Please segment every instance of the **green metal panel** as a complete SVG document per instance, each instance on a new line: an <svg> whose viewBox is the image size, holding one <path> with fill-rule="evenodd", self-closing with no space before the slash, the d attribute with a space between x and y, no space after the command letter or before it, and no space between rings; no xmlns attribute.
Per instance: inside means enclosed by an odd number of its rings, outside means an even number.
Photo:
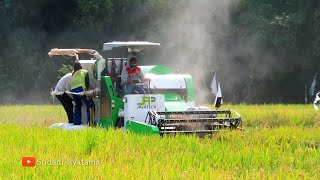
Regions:
<svg viewBox="0 0 320 180"><path fill-rule="evenodd" d="M172 74L172 73L171 69L167 66L161 65L158 65L154 66L138 66L140 67L142 72L144 73L142 74L155 74L159 75L166 74Z"/></svg>
<svg viewBox="0 0 320 180"><path fill-rule="evenodd" d="M195 101L195 92L194 83L192 77L190 75L186 75L185 78L185 80L187 88L187 102L194 101Z"/></svg>
<svg viewBox="0 0 320 180"><path fill-rule="evenodd" d="M108 128L106 129L114 127L114 123L111 118L100 118L101 126L104 128Z"/></svg>
<svg viewBox="0 0 320 180"><path fill-rule="evenodd" d="M176 93L165 93L164 95L165 97L165 101L185 101L180 97L182 96L180 96Z"/></svg>
<svg viewBox="0 0 320 180"><path fill-rule="evenodd" d="M143 134L147 135L158 134L159 136L159 131L158 127L151 125L140 122L129 120L126 123L126 131L138 134Z"/></svg>
<svg viewBox="0 0 320 180"><path fill-rule="evenodd" d="M119 109L123 109L124 105L122 101L122 98L117 98L112 84L111 78L108 76L102 76L101 79L101 111L100 109L101 119L100 117L101 126L107 128L111 127L115 127L116 121L118 117ZM102 104L104 103L108 104L106 105ZM107 114L103 116L102 115L102 114ZM109 108L107 109L102 109L104 108Z"/></svg>
<svg viewBox="0 0 320 180"><path fill-rule="evenodd" d="M191 107L186 103L184 101L180 102L167 102L166 100L165 105L166 111L185 111L189 108Z"/></svg>

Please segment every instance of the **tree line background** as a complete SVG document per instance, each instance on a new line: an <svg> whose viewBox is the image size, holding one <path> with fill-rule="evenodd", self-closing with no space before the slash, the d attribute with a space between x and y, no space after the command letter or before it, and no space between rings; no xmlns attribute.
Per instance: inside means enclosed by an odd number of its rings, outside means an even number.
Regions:
<svg viewBox="0 0 320 180"><path fill-rule="evenodd" d="M51 48L90 48L95 49L105 57L109 55L102 51L102 43L113 41L144 40L161 43L161 48L149 55L154 61L144 63L153 63L171 65L176 69L195 75L198 89L210 92L210 85L213 73L217 73L218 79L221 83L224 102L243 103L304 103L305 91L309 89L315 73L319 72L320 42L320 0L231 0L222 2L205 0L196 4L191 0L67 0L1 0L0 5L0 103L51 103L49 91L58 80L59 72L57 71L64 64L73 64L68 58L56 58L50 59L47 54ZM308 95L309 101L313 100L312 96ZM203 92L204 96L211 94ZM178 62L173 66L172 61Z"/></svg>

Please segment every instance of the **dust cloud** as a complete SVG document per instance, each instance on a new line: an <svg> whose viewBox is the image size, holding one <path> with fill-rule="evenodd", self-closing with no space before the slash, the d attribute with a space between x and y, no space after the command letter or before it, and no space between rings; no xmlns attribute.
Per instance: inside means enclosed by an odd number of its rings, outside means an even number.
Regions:
<svg viewBox="0 0 320 180"><path fill-rule="evenodd" d="M196 88L196 97L198 103L211 103L213 98L209 98L211 95L210 82L206 82L207 79L212 79L214 73L218 70L216 66L218 57L225 53L224 48L219 41L225 36L230 23L229 20L229 14L230 5L236 1L226 0L222 1L218 0L202 0L198 1L188 0L180 0L174 6L173 10L167 18L166 22L161 27L160 34L152 35L147 39L155 39L160 41L162 49L157 64L164 63L180 73L192 74ZM225 82L221 82L222 90Z"/></svg>

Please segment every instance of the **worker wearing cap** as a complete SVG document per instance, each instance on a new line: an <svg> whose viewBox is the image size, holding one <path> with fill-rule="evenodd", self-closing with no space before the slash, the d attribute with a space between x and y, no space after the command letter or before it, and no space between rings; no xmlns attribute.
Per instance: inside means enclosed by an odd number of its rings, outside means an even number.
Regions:
<svg viewBox="0 0 320 180"><path fill-rule="evenodd" d="M137 57L135 56L129 56L128 61L129 59L129 62L127 66L122 70L121 77L121 82L123 89L125 95L134 93L135 92L140 94L144 94L146 93L144 89L139 85L136 84L139 83L143 83L141 82L145 80L149 80L148 78L144 78L144 76L142 72L140 67L137 67Z"/></svg>
<svg viewBox="0 0 320 180"><path fill-rule="evenodd" d="M73 109L72 98L67 94L64 92L70 90L70 82L72 75L72 73L68 73L61 78L56 85L54 91L51 92L51 95L56 96L56 98L60 101L66 112L68 118L68 122L70 123L74 123L73 113Z"/></svg>
<svg viewBox="0 0 320 180"><path fill-rule="evenodd" d="M92 118L90 122L90 110L94 115L94 104L91 98L85 96L83 92L88 90L89 86L89 75L87 70L82 69L81 65L77 60L74 64L74 71L71 78L70 84L71 88L71 92L78 93L80 94L78 95L73 95L75 103L74 124L75 125L80 125L81 123L81 111L82 101L86 104L87 108L87 121L89 125L93 125L92 122L93 124Z"/></svg>

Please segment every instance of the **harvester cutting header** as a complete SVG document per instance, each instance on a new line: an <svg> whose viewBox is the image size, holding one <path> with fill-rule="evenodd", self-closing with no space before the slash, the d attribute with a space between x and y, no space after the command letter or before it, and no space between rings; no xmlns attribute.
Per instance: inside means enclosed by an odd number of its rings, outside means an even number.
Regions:
<svg viewBox="0 0 320 180"><path fill-rule="evenodd" d="M222 130L239 129L241 125L241 118L239 114L232 110L213 110L204 106L195 106L195 91L193 79L190 74L175 74L169 67L162 65L144 66L142 65L136 66L139 61L135 55L148 47L160 46L161 44L142 41L133 41L129 42L114 42L104 43L103 50L107 51L111 51L115 48L127 48L129 53L129 57L109 57L105 59L96 51L91 49L53 49L47 54L51 57L54 55L64 55L75 56L78 61L78 53L86 53L94 56L94 58L89 60L79 60L83 67L89 72L91 89L96 89L92 95L95 105L95 118L96 124L106 128L117 127L133 133L150 134L157 134L161 135L166 134L186 133L207 134ZM84 119L82 125L88 124ZM125 87L132 87L129 90ZM126 86L128 82L131 86Z"/></svg>

